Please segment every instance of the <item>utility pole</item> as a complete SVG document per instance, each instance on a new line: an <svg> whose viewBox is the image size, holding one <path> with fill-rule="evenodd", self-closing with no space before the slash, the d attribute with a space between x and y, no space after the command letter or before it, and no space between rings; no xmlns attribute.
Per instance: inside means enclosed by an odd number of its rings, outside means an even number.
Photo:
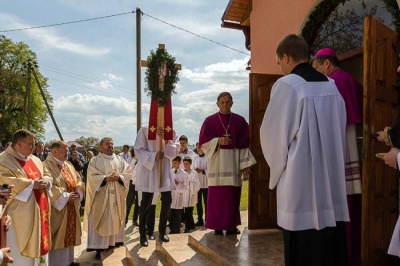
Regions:
<svg viewBox="0 0 400 266"><path fill-rule="evenodd" d="M23 128L24 126L24 117L27 116L27 128L29 131L31 119L30 107L31 109L30 99L31 99L30 95L31 95L30 91L31 83L31 61L29 58L26 64L24 64L27 69L27 78L26 91L25 91L23 107L20 124L20 127ZM27 109L27 105L28 103L28 107Z"/></svg>
<svg viewBox="0 0 400 266"><path fill-rule="evenodd" d="M136 58L137 86L137 130L138 132L141 126L141 106L142 108L141 99L141 17L142 13L140 9L140 8L137 7L136 12Z"/></svg>
<svg viewBox="0 0 400 266"><path fill-rule="evenodd" d="M57 132L61 141L63 141L63 138L58 127L51 110L46 98L46 97L43 91L42 87L38 78L35 70L32 65L32 71L35 78L36 82L38 86L42 97L44 101L50 116ZM36 64L35 65L36 67Z"/></svg>

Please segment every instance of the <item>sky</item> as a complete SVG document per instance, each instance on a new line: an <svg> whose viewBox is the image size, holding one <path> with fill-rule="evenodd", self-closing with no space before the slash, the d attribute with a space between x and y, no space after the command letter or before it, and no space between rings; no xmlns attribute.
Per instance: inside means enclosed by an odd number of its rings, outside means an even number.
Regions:
<svg viewBox="0 0 400 266"><path fill-rule="evenodd" d="M48 90L54 101L54 117L65 141L75 140L80 137L112 137L116 146L125 144L134 145L137 130L136 95L136 13L130 13L139 7L144 14L141 19L141 58L145 60L152 50L156 50L159 43L165 44L168 53L176 58L176 62L182 65L175 93L172 97L174 128L178 136L187 135L190 144L196 143L201 126L205 118L217 111L216 100L218 93L225 91L231 92L234 102L232 110L248 119L248 72L245 68L250 57L244 46L245 38L241 31L221 27L221 19L229 0L208 1L188 0L138 0L134 1L118 0L15 0L2 1L0 11L0 31L55 24L118 14L129 13L108 18L52 27L0 33L15 42L24 42L36 53L40 72L48 79ZM142 68L142 124L148 124L149 98L144 91L145 68ZM59 138L50 118L46 124L45 142ZM213 41L209 41L177 28L182 28ZM214 43L218 42L233 49ZM176 27L164 23L159 20L172 24Z"/></svg>

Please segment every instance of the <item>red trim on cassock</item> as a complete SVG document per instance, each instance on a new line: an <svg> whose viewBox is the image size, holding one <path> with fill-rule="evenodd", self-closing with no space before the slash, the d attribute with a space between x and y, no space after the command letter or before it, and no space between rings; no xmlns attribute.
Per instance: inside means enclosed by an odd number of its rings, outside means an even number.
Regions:
<svg viewBox="0 0 400 266"><path fill-rule="evenodd" d="M173 131L172 112L172 105L170 97L169 99L166 99L166 101L164 109L164 139L167 140L173 140Z"/></svg>
<svg viewBox="0 0 400 266"><path fill-rule="evenodd" d="M156 99L152 99L151 102L149 120L149 124L148 139L151 140L156 140L157 119L158 107L158 100Z"/></svg>

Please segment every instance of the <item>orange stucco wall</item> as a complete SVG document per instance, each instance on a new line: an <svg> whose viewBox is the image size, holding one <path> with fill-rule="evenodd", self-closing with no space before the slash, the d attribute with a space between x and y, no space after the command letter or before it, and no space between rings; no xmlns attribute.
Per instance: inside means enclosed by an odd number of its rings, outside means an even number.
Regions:
<svg viewBox="0 0 400 266"><path fill-rule="evenodd" d="M275 53L276 47L282 38L291 33L299 34L308 17L309 14L321 0L281 0L277 1L256 0L252 0L251 25L251 73L282 74L276 63ZM397 1L400 7L400 0Z"/></svg>
<svg viewBox="0 0 400 266"><path fill-rule="evenodd" d="M321 0L304 0L300 1L296 0L282 0L276 1L254 0L252 1L251 24L251 73L281 74L280 70L276 63L275 53L276 47L282 38L291 33L299 34L301 30L301 26L311 7L313 7Z"/></svg>

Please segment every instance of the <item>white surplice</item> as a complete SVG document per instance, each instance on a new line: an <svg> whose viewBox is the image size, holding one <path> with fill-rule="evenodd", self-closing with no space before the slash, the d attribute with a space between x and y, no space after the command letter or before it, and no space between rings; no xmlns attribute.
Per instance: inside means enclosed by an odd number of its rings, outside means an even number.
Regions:
<svg viewBox="0 0 400 266"><path fill-rule="evenodd" d="M173 140L168 140L166 145L164 139L162 142L164 153L164 157L162 161L163 168L162 175L162 188L159 187L159 173L158 169L159 161L156 157L156 155L159 150L159 142L158 135L156 140L148 140L148 126L142 126L138 132L134 147L136 156L138 160L136 167L136 185L135 189L139 191L152 193L157 192L173 191L175 186L171 173L171 161L177 156L180 146L179 142L177 140L175 132Z"/></svg>
<svg viewBox="0 0 400 266"><path fill-rule="evenodd" d="M345 179L346 110L344 102L335 85L334 81L330 79L326 82L306 82L301 76L291 74L281 78L274 84L268 106L260 129L261 145L266 160L270 167L270 190L277 186L277 203L278 225L285 229L293 231L311 229L319 229L336 226L336 221L349 221L349 216L346 196Z"/></svg>
<svg viewBox="0 0 400 266"><path fill-rule="evenodd" d="M203 158L198 155L196 155L193 159L193 165L192 163L193 169L194 169L198 168L204 170L204 173L198 173L198 177L200 182L200 188L202 189L206 189L208 188L207 171L207 158L204 154Z"/></svg>

